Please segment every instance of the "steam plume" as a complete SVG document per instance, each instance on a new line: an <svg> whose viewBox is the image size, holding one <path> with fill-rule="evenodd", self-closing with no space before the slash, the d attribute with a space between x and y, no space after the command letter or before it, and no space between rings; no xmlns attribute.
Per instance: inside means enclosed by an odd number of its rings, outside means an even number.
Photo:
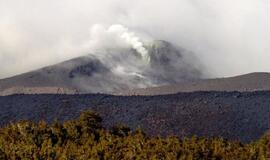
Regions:
<svg viewBox="0 0 270 160"><path fill-rule="evenodd" d="M150 57L146 48L144 48L143 44L144 43L140 41L140 38L136 36L134 32L131 32L125 27L123 25L117 24L112 25L107 29L103 26L99 24L95 24L91 29L91 36L90 34L91 40L89 44L91 49L92 48L97 48L101 49L106 48L113 48L120 47L118 48L125 47L130 47L134 49L139 53L141 57L145 62L149 63L150 59Z"/></svg>

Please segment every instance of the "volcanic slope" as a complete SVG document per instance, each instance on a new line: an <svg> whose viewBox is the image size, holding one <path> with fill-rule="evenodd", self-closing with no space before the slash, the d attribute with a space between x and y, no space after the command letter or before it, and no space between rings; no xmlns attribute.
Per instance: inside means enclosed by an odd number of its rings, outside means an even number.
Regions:
<svg viewBox="0 0 270 160"><path fill-rule="evenodd" d="M185 55L188 55L186 51L167 42L163 41L155 41L145 44L149 58L148 62L135 50L131 48L112 48L100 50L93 54L77 58L31 72L0 80L0 95L7 95L19 93L31 94L38 93L65 93L69 94L80 93L114 93L129 89L140 88L185 82L196 79L199 79L202 75L199 69L189 63Z"/></svg>

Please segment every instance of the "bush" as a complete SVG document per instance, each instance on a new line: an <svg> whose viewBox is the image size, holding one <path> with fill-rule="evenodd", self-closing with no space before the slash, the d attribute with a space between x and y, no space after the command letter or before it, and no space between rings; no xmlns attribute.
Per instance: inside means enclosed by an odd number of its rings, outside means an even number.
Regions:
<svg viewBox="0 0 270 160"><path fill-rule="evenodd" d="M9 125L0 129L0 159L31 159L46 160L67 159L71 160L76 159L160 159L183 159L218 159L265 159L270 158L270 134L267 134L256 142L249 144L243 144L239 142L230 141L220 138L215 138L209 139L196 137L181 139L174 137L167 137L163 138L157 137L147 137L140 129L133 132L126 125L116 125L110 131L102 127L102 119L97 113L89 111L82 113L78 119L68 121L63 123L55 122L50 125L42 122L36 124L28 121L21 121Z"/></svg>

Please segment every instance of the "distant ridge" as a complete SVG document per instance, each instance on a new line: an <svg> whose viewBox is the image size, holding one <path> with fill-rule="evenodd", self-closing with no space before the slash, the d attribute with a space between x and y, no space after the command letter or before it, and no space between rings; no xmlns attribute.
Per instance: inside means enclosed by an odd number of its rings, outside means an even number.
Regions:
<svg viewBox="0 0 270 160"><path fill-rule="evenodd" d="M120 95L157 95L172 94L180 92L184 92L205 91L235 91L244 92L261 91L265 91L270 90L270 73L262 72L254 72L256 73L252 73L233 77L225 78L209 79L199 80L171 85L162 86L158 87L146 88L130 90L125 92L121 92Z"/></svg>
<svg viewBox="0 0 270 160"><path fill-rule="evenodd" d="M0 91L0 96L5 96L15 94L49 94L77 94L78 92L77 90L68 88L52 87L12 87L7 89L6 89L1 92Z"/></svg>

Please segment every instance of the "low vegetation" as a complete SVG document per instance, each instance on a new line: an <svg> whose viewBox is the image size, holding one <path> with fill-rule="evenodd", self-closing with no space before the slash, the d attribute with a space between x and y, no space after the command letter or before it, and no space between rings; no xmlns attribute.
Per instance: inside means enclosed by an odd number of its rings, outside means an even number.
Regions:
<svg viewBox="0 0 270 160"><path fill-rule="evenodd" d="M49 125L42 121L37 123L26 121L21 121L10 124L0 129L0 159L23 160L33 159L42 160L64 160L111 159L159 159L181 159L185 160L194 159L233 159L237 160L242 159L266 159L270 157L270 134L267 134L257 141L249 144L243 144L239 142L230 141L220 138L210 138L212 139L192 137L192 138L181 139L174 137L148 137L139 129L133 132L127 127L123 125L117 125L109 130L102 127L102 118L96 113L89 111L81 114L79 118L62 123L56 122Z"/></svg>

